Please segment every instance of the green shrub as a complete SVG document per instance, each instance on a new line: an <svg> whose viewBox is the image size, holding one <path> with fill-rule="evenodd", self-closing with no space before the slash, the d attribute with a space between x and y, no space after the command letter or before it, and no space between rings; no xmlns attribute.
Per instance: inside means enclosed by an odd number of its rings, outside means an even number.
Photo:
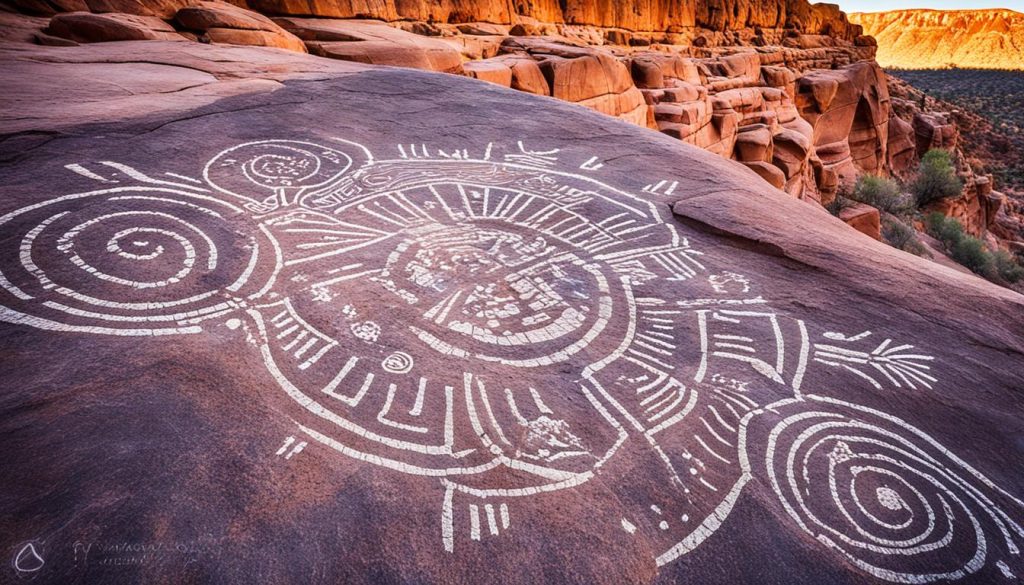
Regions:
<svg viewBox="0 0 1024 585"><path fill-rule="evenodd" d="M885 242L894 247L916 255L923 255L926 251L922 243L918 240L916 231L910 226L898 220L891 217L884 217L882 221L882 237Z"/></svg>
<svg viewBox="0 0 1024 585"><path fill-rule="evenodd" d="M995 269L1000 278L1011 284L1016 283L1024 279L1024 268L1020 265L1015 257L1003 250L998 250L992 253Z"/></svg>
<svg viewBox="0 0 1024 585"><path fill-rule="evenodd" d="M987 251L982 240L966 235L953 245L951 252L953 259L973 272L989 279L994 279L997 274L992 254Z"/></svg>
<svg viewBox="0 0 1024 585"><path fill-rule="evenodd" d="M959 221L954 218L949 218L938 212L933 212L926 217L925 222L927 234L928 233L943 243L947 250L951 250L964 236L964 231L962 226Z"/></svg>
<svg viewBox="0 0 1024 585"><path fill-rule="evenodd" d="M963 183L955 173L950 154L944 150L932 149L927 152L920 162L917 175L910 187L918 205L923 206L938 200L959 195L963 187Z"/></svg>
<svg viewBox="0 0 1024 585"><path fill-rule="evenodd" d="M852 199L872 206L880 210L897 215L901 215L909 211L912 207L910 200L902 194L898 183L890 179L872 175L862 175L857 180L852 193Z"/></svg>

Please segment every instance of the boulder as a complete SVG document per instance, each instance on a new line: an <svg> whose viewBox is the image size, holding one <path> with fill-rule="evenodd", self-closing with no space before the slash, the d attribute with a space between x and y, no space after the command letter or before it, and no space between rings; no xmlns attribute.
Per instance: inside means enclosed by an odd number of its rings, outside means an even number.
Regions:
<svg viewBox="0 0 1024 585"><path fill-rule="evenodd" d="M513 78L513 72L511 67L505 62L499 59L491 59L487 60L466 62L463 66L465 71L471 77L496 84L505 87L511 87Z"/></svg>
<svg viewBox="0 0 1024 585"><path fill-rule="evenodd" d="M197 5L184 8L178 11L174 19L180 27L202 34L201 40L217 43L274 47L302 52L306 52L305 44L296 36L286 31L266 16L223 2L204 1Z"/></svg>
<svg viewBox="0 0 1024 585"><path fill-rule="evenodd" d="M71 12L58 14L53 17L44 32L48 35L70 40L80 43L87 43L138 40L186 40L170 25L156 16L142 16L118 13L97 14L88 12Z"/></svg>
<svg viewBox="0 0 1024 585"><path fill-rule="evenodd" d="M12 5L20 10L34 14L53 15L58 13L69 12L119 13L140 16L152 16L164 19L171 19L179 9L198 3L199 0L11 0Z"/></svg>
<svg viewBox="0 0 1024 585"><path fill-rule="evenodd" d="M753 124L741 128L737 134L734 153L735 158L742 162L772 162L773 152L772 135L770 129L762 124Z"/></svg>
<svg viewBox="0 0 1024 585"><path fill-rule="evenodd" d="M496 58L509 67L512 73L511 88L538 95L551 95L551 89L538 63L532 58L513 55L505 55Z"/></svg>
<svg viewBox="0 0 1024 585"><path fill-rule="evenodd" d="M774 165L763 161L743 161L744 165L756 173L770 185L778 189L784 189L786 182L786 177L781 169Z"/></svg>
<svg viewBox="0 0 1024 585"><path fill-rule="evenodd" d="M773 136L772 162L781 169L787 179L799 176L806 167L812 148L810 137L796 130L788 128L783 128Z"/></svg>
<svg viewBox="0 0 1024 585"><path fill-rule="evenodd" d="M387 65L453 73L463 73L462 60L458 51L441 40L413 34L390 26L382 22L323 19L279 18L274 21L287 31L305 41L309 52L318 56L378 65Z"/></svg>
<svg viewBox="0 0 1024 585"><path fill-rule="evenodd" d="M850 207L845 208L840 211L839 218L852 228L876 240L881 240L880 217L879 210L869 205L858 203Z"/></svg>
<svg viewBox="0 0 1024 585"><path fill-rule="evenodd" d="M940 112L918 112L914 115L912 126L914 131L916 148L918 157L923 156L928 150L935 149L951 150L956 147L959 134L958 128L947 113Z"/></svg>

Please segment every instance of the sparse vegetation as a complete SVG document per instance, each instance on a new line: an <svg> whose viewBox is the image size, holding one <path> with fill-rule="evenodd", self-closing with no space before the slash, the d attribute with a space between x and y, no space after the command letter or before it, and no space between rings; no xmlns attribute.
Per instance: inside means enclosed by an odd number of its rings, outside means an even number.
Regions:
<svg viewBox="0 0 1024 585"><path fill-rule="evenodd" d="M858 203L851 198L852 190L848 184L840 184L835 197L831 202L825 205L826 210L834 216L839 217L842 211L854 206Z"/></svg>
<svg viewBox="0 0 1024 585"><path fill-rule="evenodd" d="M895 180L873 175L863 175L858 178L851 195L852 199L872 206L880 210L896 215L904 215L913 209L913 202L902 193L900 185Z"/></svg>
<svg viewBox="0 0 1024 585"><path fill-rule="evenodd" d="M984 160L988 169L996 175L997 183L1012 191L1024 192L1024 110L1019 105L1024 102L1024 71L951 69L947 70L894 70L889 72L930 96L982 117L989 127L974 124L960 125L963 136L961 143L965 150L977 151Z"/></svg>
<svg viewBox="0 0 1024 585"><path fill-rule="evenodd" d="M920 256L925 254L926 250L924 246L917 237L917 233L915 229L895 217L886 215L882 220L882 238L889 245L904 251Z"/></svg>
<svg viewBox="0 0 1024 585"><path fill-rule="evenodd" d="M936 212L928 215L925 222L926 231L945 245L949 245L958 241L964 236L963 228L959 221L952 218L948 218L942 214Z"/></svg>
<svg viewBox="0 0 1024 585"><path fill-rule="evenodd" d="M1014 284L1024 279L1024 269L1016 258L1002 250L990 252L982 241L964 232L962 225L954 218L948 218L939 213L931 213L926 219L926 228L929 234L941 241L954 260L979 275L999 284Z"/></svg>
<svg viewBox="0 0 1024 585"><path fill-rule="evenodd" d="M939 200L960 195L964 185L955 172L950 155L947 151L936 149L928 151L922 158L915 178L909 187L914 195L918 206L923 206Z"/></svg>
<svg viewBox="0 0 1024 585"><path fill-rule="evenodd" d="M838 194L830 203L825 206L827 211L834 216L839 217L843 210L853 207L857 202Z"/></svg>
<svg viewBox="0 0 1024 585"><path fill-rule="evenodd" d="M1020 282L1024 277L1024 268L1013 255L1003 250L998 250L993 253L993 258L996 270L1000 278L1009 283L1014 284Z"/></svg>

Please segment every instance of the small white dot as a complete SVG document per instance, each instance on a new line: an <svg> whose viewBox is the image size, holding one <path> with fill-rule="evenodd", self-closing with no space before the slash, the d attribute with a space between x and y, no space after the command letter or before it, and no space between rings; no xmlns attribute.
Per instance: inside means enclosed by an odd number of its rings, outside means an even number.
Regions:
<svg viewBox="0 0 1024 585"><path fill-rule="evenodd" d="M689 470L692 476L693 475L697 475L698 472L696 468L692 467Z"/></svg>
<svg viewBox="0 0 1024 585"><path fill-rule="evenodd" d="M668 530L669 526L667 522L665 521L661 521L659 525L659 528L662 530Z"/></svg>
<svg viewBox="0 0 1024 585"><path fill-rule="evenodd" d="M237 318L234 318L227 320L226 325L229 329L234 330L238 329L241 325L241 321Z"/></svg>
<svg viewBox="0 0 1024 585"><path fill-rule="evenodd" d="M688 515L685 514L681 516L682 523L683 522L688 522L689 518Z"/></svg>

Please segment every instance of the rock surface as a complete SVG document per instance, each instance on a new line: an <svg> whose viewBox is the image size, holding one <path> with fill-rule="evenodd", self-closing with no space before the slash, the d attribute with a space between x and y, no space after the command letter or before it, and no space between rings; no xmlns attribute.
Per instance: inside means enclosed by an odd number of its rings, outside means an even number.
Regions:
<svg viewBox="0 0 1024 585"><path fill-rule="evenodd" d="M1024 69L1024 14L1013 10L989 9L985 10L899 10L875 13L853 13L849 15L850 21L863 26L865 34L873 36L878 42L878 61L882 66L912 69L925 69L950 67L982 69Z"/></svg>
<svg viewBox="0 0 1024 585"><path fill-rule="evenodd" d="M390 0L239 0L254 9L269 14L339 18L370 18L388 21L405 20L452 23L480 22L521 26L521 31L535 34L547 23L619 29L629 31L681 34L702 28L717 33L742 29L794 29L810 34L825 34L850 40L860 34L860 28L850 23L835 4L812 4L804 0L765 0L754 2L743 0L715 0L711 2L692 0L569 0L562 2L551 0L529 0L514 3L497 0L443 0L435 2Z"/></svg>
<svg viewBox="0 0 1024 585"><path fill-rule="evenodd" d="M770 187L748 169L672 139L562 102L453 76L398 69L373 70L272 49L147 42L66 48L59 64L6 48L3 58L25 103L34 95L50 107L31 123L7 109L2 123L0 225L0 431L5 443L0 508L4 580L50 583L139 582L500 582L856 584L914 580L940 573L983 584L1023 573L1024 519L1023 435L1024 297L855 234L842 221ZM276 91L235 95L198 107L184 91L166 92L160 114L129 118L116 100L95 99L96 118L61 116L80 100L54 66L94 77L110 46L121 50L120 79L137 79L177 61L192 77L169 85L277 75ZM739 133L745 157L776 160L780 146L766 144L764 121ZM718 97L742 117L757 91ZM682 84L664 91L697 100L700 92ZM26 133L48 137L25 148ZM891 545L897 539L921 543L913 549Z"/></svg>
<svg viewBox="0 0 1024 585"><path fill-rule="evenodd" d="M438 40L397 29L382 22L323 19L279 18L276 22L306 43L311 53L319 56L376 65L388 65L451 73L463 73L462 61L457 51L450 46Z"/></svg>
<svg viewBox="0 0 1024 585"><path fill-rule="evenodd" d="M94 122L113 122L143 111L159 117L193 109L233 95L276 91L287 79L319 79L364 69L362 65L317 58L295 52L253 47L243 48L180 42L148 41L144 43L114 42L83 45L72 50L23 44L0 44L0 75L19 82L6 88L4 106L0 113L0 125L8 143L27 149L51 139L56 132ZM8 154L16 157L18 147L12 146Z"/></svg>
<svg viewBox="0 0 1024 585"><path fill-rule="evenodd" d="M72 12L58 14L51 19L44 33L53 36L81 43L148 40L186 40L169 24L157 17L117 13L96 14L88 12Z"/></svg>
<svg viewBox="0 0 1024 585"><path fill-rule="evenodd" d="M267 17L255 12L249 11L225 2L213 2L205 1L197 5L183 8L176 13L175 20L182 28L203 34L199 40L216 43L273 47L302 52L306 51L304 43L297 37L286 31Z"/></svg>

